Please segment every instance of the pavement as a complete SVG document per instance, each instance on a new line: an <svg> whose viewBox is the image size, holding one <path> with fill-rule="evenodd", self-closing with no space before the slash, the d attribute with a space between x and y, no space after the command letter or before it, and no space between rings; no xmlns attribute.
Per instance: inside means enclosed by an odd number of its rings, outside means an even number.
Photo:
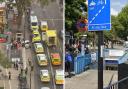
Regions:
<svg viewBox="0 0 128 89"><path fill-rule="evenodd" d="M98 85L97 87L98 81L98 74L97 70L90 69L92 70L88 70L78 75L76 75L70 78L66 78L65 81L65 89L98 89ZM117 71L114 71L104 70L104 81L103 79L104 83L104 87L108 85L109 85L110 81L112 77L113 74L113 78L111 83L113 83L117 81L118 77Z"/></svg>

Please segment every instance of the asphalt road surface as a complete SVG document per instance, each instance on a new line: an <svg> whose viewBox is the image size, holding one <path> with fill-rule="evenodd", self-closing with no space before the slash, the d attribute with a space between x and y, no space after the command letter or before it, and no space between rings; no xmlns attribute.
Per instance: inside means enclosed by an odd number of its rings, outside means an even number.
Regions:
<svg viewBox="0 0 128 89"><path fill-rule="evenodd" d="M63 47L63 43L62 39L59 38L59 35L58 38L57 45L55 50L51 48L47 47L47 46L44 42L43 44L45 52L46 55L49 62L48 66L46 67L42 67L38 66L36 59L35 52L34 54L33 46L31 49L32 59L35 71L34 69L34 75L35 81L34 79L35 84L35 88L33 89L41 89L41 87L49 87L51 89L63 89L63 85L56 85L55 82L55 70L58 69L63 69L63 65L55 67L52 66L50 57L50 53L55 52L61 53L60 54L62 60L63 58L62 51ZM60 8L58 4L58 2L53 2L49 3L46 7L45 5L44 8L41 7L39 3L33 2L32 6L31 7L31 12L33 12L33 15L36 15L39 21L43 21L43 20L48 22L49 31L50 30L57 30L58 34L60 31L61 30L63 30L63 14L60 10ZM40 81L39 72L42 69L48 69L50 74L51 80L49 83L44 83ZM25 37L26 39L30 39L31 32L30 32L29 29L25 30Z"/></svg>

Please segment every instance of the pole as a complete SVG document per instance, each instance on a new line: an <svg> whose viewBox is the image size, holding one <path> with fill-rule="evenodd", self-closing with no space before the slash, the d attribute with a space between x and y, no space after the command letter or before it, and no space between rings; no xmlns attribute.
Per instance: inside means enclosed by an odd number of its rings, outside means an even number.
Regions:
<svg viewBox="0 0 128 89"><path fill-rule="evenodd" d="M31 89L31 70L30 72L30 89Z"/></svg>
<svg viewBox="0 0 128 89"><path fill-rule="evenodd" d="M103 89L103 44L104 46L103 41L103 31L99 31L98 34L98 89Z"/></svg>

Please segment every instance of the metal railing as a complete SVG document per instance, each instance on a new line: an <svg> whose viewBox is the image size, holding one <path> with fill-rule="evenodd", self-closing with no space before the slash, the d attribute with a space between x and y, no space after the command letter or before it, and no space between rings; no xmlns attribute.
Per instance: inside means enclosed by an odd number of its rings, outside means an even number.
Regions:
<svg viewBox="0 0 128 89"><path fill-rule="evenodd" d="M124 78L119 81L117 81L117 82L110 85L102 89L119 89L118 86L118 84L122 83L127 80L128 80L128 77L126 77Z"/></svg>

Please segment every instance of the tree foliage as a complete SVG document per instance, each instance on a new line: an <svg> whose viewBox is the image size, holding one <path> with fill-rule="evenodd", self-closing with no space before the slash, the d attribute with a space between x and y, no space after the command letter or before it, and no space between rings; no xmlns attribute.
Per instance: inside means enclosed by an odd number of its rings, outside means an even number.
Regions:
<svg viewBox="0 0 128 89"><path fill-rule="evenodd" d="M11 63L10 63L8 58L0 51L0 65L5 68L7 68L11 67Z"/></svg>
<svg viewBox="0 0 128 89"><path fill-rule="evenodd" d="M126 40L128 35L128 5L126 5L119 14L118 17L118 19L121 24L124 28L124 30L119 32L121 33L120 34L122 38Z"/></svg>
<svg viewBox="0 0 128 89"><path fill-rule="evenodd" d="M87 1L85 0L65 0L65 17L66 21L65 22L65 26L66 30L70 30L77 31L76 27L76 23L80 16L81 17L82 16L82 12L81 7L83 7L84 11L87 11L87 7L85 3Z"/></svg>

